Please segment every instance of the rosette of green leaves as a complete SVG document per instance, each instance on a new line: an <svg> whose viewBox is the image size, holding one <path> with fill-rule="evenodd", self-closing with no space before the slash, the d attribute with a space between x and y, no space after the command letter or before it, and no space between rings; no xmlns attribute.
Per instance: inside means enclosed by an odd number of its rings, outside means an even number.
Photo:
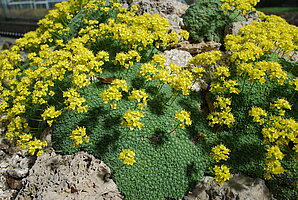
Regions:
<svg viewBox="0 0 298 200"><path fill-rule="evenodd" d="M188 30L192 39L199 42L204 41L214 41L219 42L223 41L224 34L224 30L227 25L233 22L241 21L245 19L240 15L238 11L231 11L225 14L221 8L221 4L220 0L198 0L188 8L186 12L183 16L183 21L187 30Z"/></svg>

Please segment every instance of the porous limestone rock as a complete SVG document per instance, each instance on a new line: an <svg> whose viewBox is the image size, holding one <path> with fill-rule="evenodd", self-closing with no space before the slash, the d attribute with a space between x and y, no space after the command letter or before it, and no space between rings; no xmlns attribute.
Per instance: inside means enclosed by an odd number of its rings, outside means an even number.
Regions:
<svg viewBox="0 0 298 200"><path fill-rule="evenodd" d="M4 133L5 129L3 124L0 124L0 200L5 200L14 199L17 194L18 190L20 190L22 186L22 179L28 175L29 169L34 161L34 157L26 156L27 151L19 148L12 142L7 139Z"/></svg>
<svg viewBox="0 0 298 200"><path fill-rule="evenodd" d="M209 176L205 176L202 181L197 184L193 192L190 192L188 196L184 197L184 200L223 200L221 199L228 200L272 200L274 199L268 188L266 186L264 180L257 178L252 178L242 175L234 175L229 181L225 182L222 186L218 184L214 178Z"/></svg>
<svg viewBox="0 0 298 200"><path fill-rule="evenodd" d="M189 7L188 5L180 2L176 0L140 0L137 2L132 3L132 5L137 5L139 9L136 13L140 15L145 13L158 14L168 19L172 26L171 25L170 29L176 32L180 32L180 31L184 25L183 24L183 20L181 17Z"/></svg>
<svg viewBox="0 0 298 200"><path fill-rule="evenodd" d="M118 190L116 185L110 177L110 171L109 167L95 157L84 152L79 152L74 155L59 155L53 152L49 153L45 152L42 156L38 157L35 163L29 171L29 175L24 182L24 186L18 194L16 199L21 200L29 199L42 200L99 200L119 200L123 198Z"/></svg>
<svg viewBox="0 0 298 200"><path fill-rule="evenodd" d="M192 54L195 55L199 53L216 50L220 50L219 49L222 44L214 41L203 42L197 43L191 43L188 41L183 41L174 46L177 49L187 51Z"/></svg>
<svg viewBox="0 0 298 200"><path fill-rule="evenodd" d="M170 50L164 51L162 55L167 59L165 63L165 65L169 65L170 63L174 63L179 65L183 68L186 68L188 64L188 62L192 57L192 55L188 52L183 50L174 49Z"/></svg>

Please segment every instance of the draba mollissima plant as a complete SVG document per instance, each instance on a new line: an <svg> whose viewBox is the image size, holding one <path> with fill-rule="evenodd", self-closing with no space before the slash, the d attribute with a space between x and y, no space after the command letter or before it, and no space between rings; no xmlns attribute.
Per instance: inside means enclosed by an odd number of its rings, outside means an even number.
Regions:
<svg viewBox="0 0 298 200"><path fill-rule="evenodd" d="M202 151L188 138L205 127L192 125L192 121L198 121L204 116L192 110L198 110L198 104L201 100L199 95L192 94L190 89L193 84L193 77L199 74L174 64L164 66L165 58L158 54L163 47L173 44L189 36L185 30L178 33L168 31L169 22L158 14L135 15L136 7L124 8L118 1L92 0L70 1L60 3L40 22L38 30L26 34L24 38L18 39L15 46L9 51L4 51L0 58L1 84L0 90L2 99L0 112L6 112L7 132L8 139L16 140L20 147L29 149L31 155L41 155L47 143L38 139L40 134L46 126L53 127L53 147L65 154L85 150L103 160L111 167L114 180L127 199L148 199L181 198L203 175L206 166Z"/></svg>
<svg viewBox="0 0 298 200"><path fill-rule="evenodd" d="M136 7L123 8L119 1L93 0L70 0L59 4L46 17L39 22L39 29L26 34L24 38L18 39L15 46L0 55L0 94L1 98L0 111L6 113L6 118L0 118L7 126L6 134L9 139L15 140L21 148L27 148L29 154L41 156L48 143L39 139L41 132L47 127L52 127L53 131L52 139L54 148L66 154L84 150L103 160L111 167L113 178L126 199L149 199L182 198L200 179L205 172L213 174L218 183L222 184L230 178L232 173L238 173L270 179L269 184L278 192L281 199L291 198L296 195L293 182L288 181L285 187L282 182L297 177L297 113L297 64L281 57L287 55L291 57L297 50L297 27L288 24L282 19L276 16L269 16L259 13L262 22L254 22L240 30L239 35L229 35L225 37L225 47L229 52L230 66L219 66L223 53L219 51L206 52L195 56L189 62L189 68L183 68L173 63L165 65L166 58L159 54L164 47L175 44L189 35L185 30L178 33L169 31L170 22L156 14L135 15ZM258 1L234 1L221 1L232 5L222 7L224 14L236 11L243 14ZM193 94L190 89L202 77L207 78L210 85L204 96L200 93ZM200 112L204 104L208 104L208 113ZM222 15L222 11L214 14Z"/></svg>

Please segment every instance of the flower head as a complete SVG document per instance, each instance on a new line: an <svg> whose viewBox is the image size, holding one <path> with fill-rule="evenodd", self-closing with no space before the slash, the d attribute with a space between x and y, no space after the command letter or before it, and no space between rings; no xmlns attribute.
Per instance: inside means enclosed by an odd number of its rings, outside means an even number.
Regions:
<svg viewBox="0 0 298 200"><path fill-rule="evenodd" d="M123 149L119 156L119 159L123 159L123 164L128 165L132 165L136 162L135 159L135 153L132 151L128 149Z"/></svg>

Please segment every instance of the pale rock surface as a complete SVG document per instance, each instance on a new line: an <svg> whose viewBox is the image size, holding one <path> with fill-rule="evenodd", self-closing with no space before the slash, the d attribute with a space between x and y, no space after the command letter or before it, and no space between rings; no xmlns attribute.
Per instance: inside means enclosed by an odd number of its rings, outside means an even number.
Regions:
<svg viewBox="0 0 298 200"><path fill-rule="evenodd" d="M179 65L183 68L186 68L188 64L188 62L192 57L192 55L188 52L183 50L173 49L172 50L168 50L163 52L162 56L166 57L167 59L165 63L165 65L169 65L170 63L174 63Z"/></svg>
<svg viewBox="0 0 298 200"><path fill-rule="evenodd" d="M24 186L19 193L16 199L21 200L29 199L40 200L119 200L123 198L118 190L116 185L110 177L110 171L109 167L95 157L84 152L79 152L74 155L66 155L62 156L53 152L51 153L44 153L42 156L38 157L35 163L30 170L29 175L24 182Z"/></svg>
<svg viewBox="0 0 298 200"><path fill-rule="evenodd" d="M34 161L33 157L26 156L26 150L22 150L14 145L15 144L7 140L4 134L5 128L1 121L0 126L0 200L7 200L14 199L17 194L18 190L22 187L22 179L28 175L29 169ZM4 115L0 116L4 118Z"/></svg>
<svg viewBox="0 0 298 200"><path fill-rule="evenodd" d="M234 22L230 24L225 27L224 35L230 34L237 35L239 32L240 28L241 28L253 22L254 21L258 21L258 22L262 21L260 20L256 11L252 11L245 16L246 20L245 21L235 22Z"/></svg>
<svg viewBox="0 0 298 200"><path fill-rule="evenodd" d="M218 50L222 44L214 41L203 42L197 43L191 43L188 41L183 41L174 46L177 49L187 51L192 54L196 54L209 51Z"/></svg>
<svg viewBox="0 0 298 200"><path fill-rule="evenodd" d="M198 183L193 191L188 196L184 197L184 200L274 200L274 199L268 188L266 186L264 180L257 178L251 178L246 176L240 175L234 175L229 181L225 182L222 186L218 184L214 178L209 176L205 176L202 181Z"/></svg>

